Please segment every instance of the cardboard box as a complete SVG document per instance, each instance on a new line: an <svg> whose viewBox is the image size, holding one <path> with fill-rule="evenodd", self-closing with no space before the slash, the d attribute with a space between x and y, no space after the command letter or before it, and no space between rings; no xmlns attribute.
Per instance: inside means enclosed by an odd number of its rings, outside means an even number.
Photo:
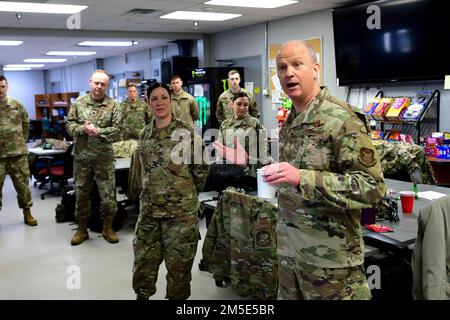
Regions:
<svg viewBox="0 0 450 320"><path fill-rule="evenodd" d="M387 119L391 121L401 121L404 113L405 113L407 109L410 104L410 98L406 97L399 97L395 99L393 104L389 109L386 115Z"/></svg>
<svg viewBox="0 0 450 320"><path fill-rule="evenodd" d="M372 115L375 120L387 120L387 119L386 115L394 100L393 98L385 97L387 98L382 98L380 102L373 113L372 114Z"/></svg>

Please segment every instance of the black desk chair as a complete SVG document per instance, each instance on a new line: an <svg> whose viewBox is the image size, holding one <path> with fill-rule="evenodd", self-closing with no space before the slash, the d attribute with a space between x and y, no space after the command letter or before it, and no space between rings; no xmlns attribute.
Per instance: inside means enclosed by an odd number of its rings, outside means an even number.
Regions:
<svg viewBox="0 0 450 320"><path fill-rule="evenodd" d="M63 155L62 159L64 164L59 164L55 165L55 157L51 156L39 156L36 161L45 162L46 166L39 171L39 175L41 179L48 180L50 184L50 189L45 192L41 194L41 199L44 200L46 195L53 194L58 195L62 195L67 185L67 180L73 177L73 159L72 152L73 144L69 146L69 147ZM53 183L58 183L58 187L54 187Z"/></svg>

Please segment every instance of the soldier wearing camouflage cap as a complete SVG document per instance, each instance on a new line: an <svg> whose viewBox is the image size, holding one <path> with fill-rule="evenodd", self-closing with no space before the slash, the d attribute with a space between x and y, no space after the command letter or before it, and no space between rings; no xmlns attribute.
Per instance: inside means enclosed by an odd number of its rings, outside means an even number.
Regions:
<svg viewBox="0 0 450 320"><path fill-rule="evenodd" d="M138 299L147 299L155 293L159 267L164 259L167 269L167 279L166 298L175 300L186 299L190 296L191 271L197 247L198 237L198 193L203 189L208 171L208 156L202 140L188 124L175 118L171 112L171 101L169 87L162 83L153 83L147 91L149 103L153 111L154 120L142 130L137 151L140 163L142 182L142 191L140 195L140 212L136 226L135 237L133 243L134 254L133 287ZM133 166L132 170L140 170Z"/></svg>
<svg viewBox="0 0 450 320"><path fill-rule="evenodd" d="M105 95L109 84L109 76L104 70L97 70L92 74L90 82L91 92L76 99L69 112L68 116L67 129L70 135L74 137L74 170L76 201L76 210L79 228L71 240L71 245L78 245L88 238L87 225L91 211L90 198L95 179L98 188L101 201L101 211L104 217L103 236L109 243L117 243L119 238L112 228L113 220L117 211L117 205L115 197L115 175L114 156L112 144L120 137L119 117L119 105L111 98Z"/></svg>
<svg viewBox="0 0 450 320"><path fill-rule="evenodd" d="M131 84L127 86L127 99L120 104L120 122L122 131L122 135L121 140L138 139L140 131L148 124L149 124L152 118L152 113L147 103L139 98L137 89L135 84Z"/></svg>
<svg viewBox="0 0 450 320"><path fill-rule="evenodd" d="M37 226L37 221L32 215L30 211L32 204L31 192L28 185L28 181L30 176L28 158L28 150L26 144L29 133L29 120L27 111L20 102L7 96L8 88L8 80L2 75L0 75L0 211L2 207L2 190L6 174L10 175L12 181L17 194L17 198L19 206L23 211L25 224L32 226Z"/></svg>
<svg viewBox="0 0 450 320"><path fill-rule="evenodd" d="M266 182L279 187L278 199L279 209L279 219L277 225L277 251L279 259L279 299L370 299L371 295L363 268L364 246L360 224L361 209L370 207L385 195L385 185L377 153L368 134L370 129L364 116L360 117L344 102L331 96L326 88L320 88L318 81L320 68L314 50L302 41L290 41L282 45L276 59L278 76L283 89L292 100L294 107L280 132L280 163L270 165L263 168Z"/></svg>
<svg viewBox="0 0 450 320"><path fill-rule="evenodd" d="M228 72L228 82L230 88L221 94L218 99L215 115L219 125L220 126L224 120L233 117L233 110L231 106L233 96L240 92L245 92L249 96L250 102L249 107L249 111L250 115L258 119L260 114L259 115L258 107L254 98L252 94L245 89L239 86L241 80L239 72L236 70L232 70Z"/></svg>

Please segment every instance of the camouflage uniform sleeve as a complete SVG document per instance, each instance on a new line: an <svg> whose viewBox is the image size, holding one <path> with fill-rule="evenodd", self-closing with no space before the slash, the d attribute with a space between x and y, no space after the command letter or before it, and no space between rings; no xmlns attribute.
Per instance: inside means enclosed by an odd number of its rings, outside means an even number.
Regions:
<svg viewBox="0 0 450 320"><path fill-rule="evenodd" d="M28 142L29 134L29 125L30 127L28 113L24 107L25 106L21 105L22 111L22 124L23 136L26 142L27 140Z"/></svg>
<svg viewBox="0 0 450 320"><path fill-rule="evenodd" d="M251 99L249 107L249 113L252 117L259 118L260 116L260 115L256 101L257 100L253 97L255 96L251 96Z"/></svg>
<svg viewBox="0 0 450 320"><path fill-rule="evenodd" d="M189 98L190 106L190 110L191 116L194 122L199 118L199 112L198 105L195 99L193 98Z"/></svg>
<svg viewBox="0 0 450 320"><path fill-rule="evenodd" d="M152 122L153 117L153 113L149 106L147 106L145 114L145 124L147 125Z"/></svg>
<svg viewBox="0 0 450 320"><path fill-rule="evenodd" d="M121 133L120 126L121 126L120 119L120 108L119 104L115 103L113 110L112 122L110 127L103 128L99 128L98 131L99 136L100 136L110 142L112 142L119 141L121 137Z"/></svg>
<svg viewBox="0 0 450 320"><path fill-rule="evenodd" d="M78 118L78 106L76 102L69 109L67 124L67 130L68 132L72 137L85 135L83 129L84 123L82 124L78 123L79 119Z"/></svg>
<svg viewBox="0 0 450 320"><path fill-rule="evenodd" d="M216 112L217 113L215 113L217 121L218 121L219 125L224 121L223 108L223 102L221 98L221 96L220 95L217 103Z"/></svg>
<svg viewBox="0 0 450 320"><path fill-rule="evenodd" d="M337 161L336 166L339 173L331 172L300 169L300 189L305 200L319 200L332 207L338 207L344 209L358 209L370 207L385 195L386 190L379 160L376 150L369 136L365 127L353 117L345 121L334 140L334 147L333 152Z"/></svg>
<svg viewBox="0 0 450 320"><path fill-rule="evenodd" d="M260 123L259 123L256 128L258 135L258 151L260 147L262 150L258 152L259 161L263 166L272 163L273 161L269 153L269 149L268 142L267 132L264 126Z"/></svg>
<svg viewBox="0 0 450 320"><path fill-rule="evenodd" d="M126 138L126 131L124 127L124 121L123 123L124 115L124 111L125 107L124 107L123 103L122 103L118 105L117 110L117 115L116 117L118 126L120 129L120 137L119 141L121 140L125 140Z"/></svg>
<svg viewBox="0 0 450 320"><path fill-rule="evenodd" d="M193 161L191 165L191 169L190 169L194 184L198 193L203 191L207 177L209 168L209 159L207 154L206 147L202 140L198 134L194 132L194 142L192 145L192 149Z"/></svg>

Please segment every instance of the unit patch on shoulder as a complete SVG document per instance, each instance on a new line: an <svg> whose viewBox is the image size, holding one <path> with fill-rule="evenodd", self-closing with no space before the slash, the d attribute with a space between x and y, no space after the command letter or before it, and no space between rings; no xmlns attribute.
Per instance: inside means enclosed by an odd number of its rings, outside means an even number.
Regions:
<svg viewBox="0 0 450 320"><path fill-rule="evenodd" d="M375 166L376 162L375 155L375 151L371 149L364 147L363 146L360 150L360 153L358 157L359 162L366 167L371 167Z"/></svg>
<svg viewBox="0 0 450 320"><path fill-rule="evenodd" d="M259 231L256 235L256 245L260 247L266 247L270 245L271 243L271 238L269 232L265 231Z"/></svg>
<svg viewBox="0 0 450 320"><path fill-rule="evenodd" d="M317 127L315 128L322 126L323 124L318 118L316 121L315 119L312 123L312 126Z"/></svg>

